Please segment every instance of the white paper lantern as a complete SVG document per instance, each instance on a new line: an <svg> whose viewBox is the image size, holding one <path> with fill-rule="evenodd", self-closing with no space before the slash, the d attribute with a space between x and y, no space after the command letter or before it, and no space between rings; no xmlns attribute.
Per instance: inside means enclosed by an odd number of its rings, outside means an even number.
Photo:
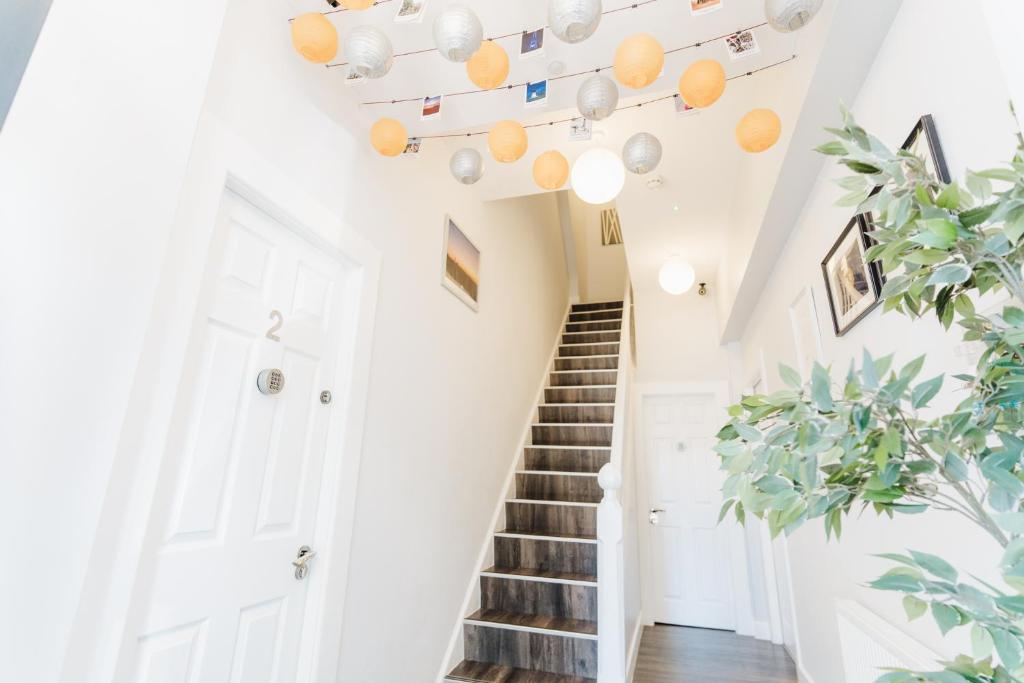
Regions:
<svg viewBox="0 0 1024 683"><path fill-rule="evenodd" d="M619 98L618 86L609 78L598 73L586 79L580 86L577 95L577 104L579 112L584 118L594 121L599 121L609 117L616 109Z"/></svg>
<svg viewBox="0 0 1024 683"><path fill-rule="evenodd" d="M483 32L481 22L472 10L463 5L452 5L436 18L433 25L434 41L439 52L445 59L455 62L467 62L479 48L482 42Z"/></svg>
<svg viewBox="0 0 1024 683"><path fill-rule="evenodd" d="M615 153L605 148L591 148L578 157L572 168L571 177L572 188L579 198L588 204L605 204L615 199L622 190L625 180L625 171L621 161Z"/></svg>
<svg viewBox="0 0 1024 683"><path fill-rule="evenodd" d="M659 283L663 290L672 295L680 295L691 289L696 279L694 268L687 262L677 257L673 257L663 265L659 271L658 278Z"/></svg>
<svg viewBox="0 0 1024 683"><path fill-rule="evenodd" d="M392 44L386 34L375 26L366 25L353 28L348 34L344 44L344 53L352 71L363 77L373 79L382 77L388 73L393 65L394 57Z"/></svg>
<svg viewBox="0 0 1024 683"><path fill-rule="evenodd" d="M650 172L659 164L662 157L662 146L660 142L653 134L641 132L630 137L624 145L622 157L625 168L635 174L644 174Z"/></svg>
<svg viewBox="0 0 1024 683"><path fill-rule="evenodd" d="M550 0L549 4L548 21L549 27L556 37L567 43L578 43L590 37L597 30L602 14L602 5L601 0Z"/></svg>
<svg viewBox="0 0 1024 683"><path fill-rule="evenodd" d="M790 32L800 29L811 21L822 7L823 0L765 0L765 12L767 20L772 27L781 32Z"/></svg>
<svg viewBox="0 0 1024 683"><path fill-rule="evenodd" d="M477 182L482 177L483 171L483 160L481 155L477 150L470 148L464 148L455 152L450 159L450 169L452 174L456 180L465 185L471 185Z"/></svg>

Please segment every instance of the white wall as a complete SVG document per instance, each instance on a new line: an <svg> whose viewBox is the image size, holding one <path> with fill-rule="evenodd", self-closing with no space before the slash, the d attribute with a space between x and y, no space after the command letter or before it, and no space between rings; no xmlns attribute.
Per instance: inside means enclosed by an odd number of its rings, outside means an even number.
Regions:
<svg viewBox="0 0 1024 683"><path fill-rule="evenodd" d="M626 278L626 259L623 245L602 245L601 211L615 208L614 203L595 205L584 203L570 189L567 194L573 231L580 299L582 303L621 300L623 284Z"/></svg>
<svg viewBox="0 0 1024 683"><path fill-rule="evenodd" d="M698 296L696 284L688 293L676 296L668 294L654 284L642 283L637 285L638 293L636 298L638 361L637 382L674 382L719 381L728 377L728 356L719 343L719 325L715 303L715 285L710 283L708 296Z"/></svg>
<svg viewBox="0 0 1024 683"><path fill-rule="evenodd" d="M58 2L53 5L0 136L0 227L3 233L4 268L0 269L0 374L5 378L0 400L3 476L0 480L0 534L7 554L0 566L0 679L49 682L56 676L80 594L104 492L129 402L129 394L193 135L202 104L225 4L224 0L187 0L169 5L110 0L104 3Z"/></svg>
<svg viewBox="0 0 1024 683"><path fill-rule="evenodd" d="M340 680L428 680L437 671L519 436L530 413L567 301L565 265L554 195L483 204L446 174L447 150L428 146L422 159L383 160L366 145L367 119L339 102L340 76L304 62L291 50L286 22L292 7L280 3L231 1L221 36L224 2L188 2L148 9L125 3L55 5L0 140L0 221L11 253L19 254L0 271L0 294L8 323L0 336L7 390L0 399L5 471L1 491L5 545L26 561L3 562L0 571L0 679L54 681L75 613L93 539L110 530L96 526L126 414L133 376L150 318L166 243L200 113L215 118L371 241L383 255L350 580ZM480 313L473 312L441 286L442 222L449 211L482 251Z"/></svg>
<svg viewBox="0 0 1024 683"><path fill-rule="evenodd" d="M1014 122L1006 106L1008 95L983 17L952 0L906 0L852 109L860 123L893 146L899 146L920 115L933 113L953 175L961 176L966 168L984 168L1009 159L1014 151ZM789 541L796 612L804 670L817 683L834 683L843 680L834 608L835 598L854 598L941 653L950 654L955 650L926 619L907 626L897 596L864 589L862 584L888 568L885 562L870 557L870 553L902 551L907 547L946 555L967 570L990 576L999 550L979 532L958 518L934 511L922 516L880 520L868 513L847 519L842 542L826 544L820 521L805 525ZM809 194L803 213L759 300L741 340L744 380L757 369L762 353L768 373L768 391L778 387L777 362L798 365L787 308L804 286L813 288L825 360L842 372L866 345L876 356L896 351L898 363L927 352L924 376L961 371L969 361L954 354L957 333L946 334L930 319L913 322L878 309L840 340L833 334L819 263L851 215L849 210L833 206L842 191L830 181L845 174L829 163ZM947 392L946 402L957 400Z"/></svg>

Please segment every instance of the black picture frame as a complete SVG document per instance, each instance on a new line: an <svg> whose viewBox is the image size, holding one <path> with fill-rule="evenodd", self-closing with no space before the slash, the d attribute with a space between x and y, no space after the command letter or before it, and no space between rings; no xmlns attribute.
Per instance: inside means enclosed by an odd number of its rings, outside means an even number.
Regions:
<svg viewBox="0 0 1024 683"><path fill-rule="evenodd" d="M873 243L864 214L858 214L851 219L833 244L821 263L821 267L835 335L839 338L843 336L879 305L883 279L879 264L867 262L863 257L865 252ZM833 288L829 268L830 264L841 248L850 239L850 233L855 230L861 247L860 260L868 286L868 296L872 296L872 301L852 319L846 320L841 319L841 315L837 310L837 297L840 293Z"/></svg>
<svg viewBox="0 0 1024 683"><path fill-rule="evenodd" d="M911 151L923 134L928 149L931 161L938 179L944 183L951 183L951 178L948 166L940 140L935 122L931 114L921 116L901 147L902 150Z"/></svg>

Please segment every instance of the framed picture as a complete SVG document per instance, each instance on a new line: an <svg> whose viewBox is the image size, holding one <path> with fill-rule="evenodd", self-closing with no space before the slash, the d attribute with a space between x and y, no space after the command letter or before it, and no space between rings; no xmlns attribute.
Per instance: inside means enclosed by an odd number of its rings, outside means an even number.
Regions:
<svg viewBox="0 0 1024 683"><path fill-rule="evenodd" d="M544 52L544 27L533 31L524 31L521 36L521 41L520 58L522 59L542 56Z"/></svg>
<svg viewBox="0 0 1024 683"><path fill-rule="evenodd" d="M943 150L940 143L934 119L931 115L924 115L918 121L901 148L923 157L928 170L944 183L951 183L951 178Z"/></svg>
<svg viewBox="0 0 1024 683"><path fill-rule="evenodd" d="M758 54L760 49L756 39L752 31L746 30L731 35L725 38L731 60L736 60Z"/></svg>
<svg viewBox="0 0 1024 683"><path fill-rule="evenodd" d="M398 10L394 18L395 22L415 22L417 23L422 21L426 4L426 0L402 0Z"/></svg>
<svg viewBox="0 0 1024 683"><path fill-rule="evenodd" d="M529 82L526 87L525 102L525 107L538 107L545 106L547 102L547 80L543 80L538 82Z"/></svg>
<svg viewBox="0 0 1024 683"><path fill-rule="evenodd" d="M692 15L696 15L705 14L722 8L722 0L690 0L690 10Z"/></svg>
<svg viewBox="0 0 1024 683"><path fill-rule="evenodd" d="M424 98L421 113L421 120L430 120L440 116L443 96L439 95L437 96L429 96Z"/></svg>
<svg viewBox="0 0 1024 683"><path fill-rule="evenodd" d="M478 310L480 259L480 251L459 228L450 216L446 215L444 230L444 264L442 274L442 285L473 310Z"/></svg>
<svg viewBox="0 0 1024 683"><path fill-rule="evenodd" d="M878 303L882 285L878 264L869 264L864 257L866 249L871 245L871 237L864 216L859 215L851 219L821 264L836 336L842 336L874 308Z"/></svg>
<svg viewBox="0 0 1024 683"><path fill-rule="evenodd" d="M592 137L592 121L582 117L572 119L570 127L569 141L589 141Z"/></svg>

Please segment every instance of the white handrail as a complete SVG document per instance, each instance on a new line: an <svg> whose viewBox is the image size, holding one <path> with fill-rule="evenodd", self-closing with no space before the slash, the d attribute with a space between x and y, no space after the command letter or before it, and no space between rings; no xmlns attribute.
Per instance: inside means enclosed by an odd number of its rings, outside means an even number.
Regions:
<svg viewBox="0 0 1024 683"><path fill-rule="evenodd" d="M624 448L628 420L629 396L632 379L632 294L630 285L627 280L623 297L623 311L620 334L614 415L610 461L601 468L598 480L604 494L597 511L598 567L598 683L625 683L626 673L625 607L625 586L623 572L623 548L624 514L619 495L623 482Z"/></svg>

